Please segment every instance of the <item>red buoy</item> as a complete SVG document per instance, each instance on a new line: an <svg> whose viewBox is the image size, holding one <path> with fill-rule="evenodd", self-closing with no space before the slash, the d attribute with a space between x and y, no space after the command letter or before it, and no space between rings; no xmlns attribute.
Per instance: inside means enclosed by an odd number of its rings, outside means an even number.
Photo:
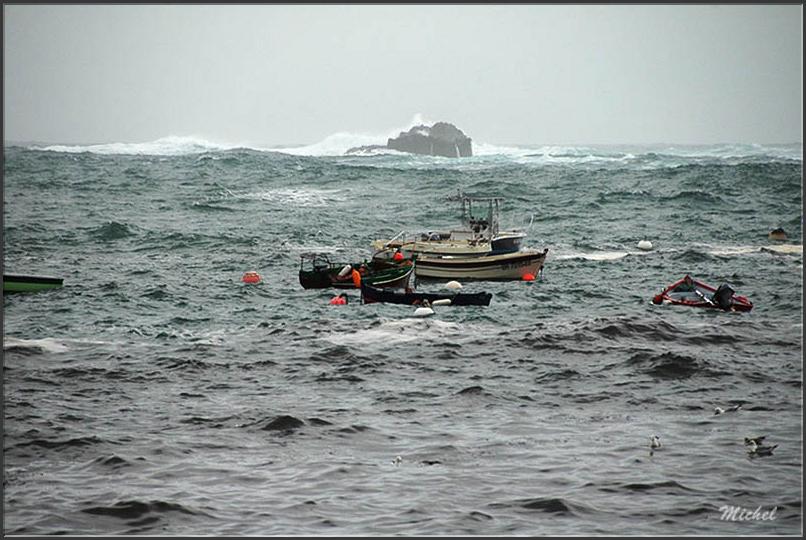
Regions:
<svg viewBox="0 0 806 540"><path fill-rule="evenodd" d="M403 254L399 251L396 251L392 257L394 261L402 261L404 258Z"/></svg>
<svg viewBox="0 0 806 540"><path fill-rule="evenodd" d="M525 273L522 277L522 280L527 281L533 281L535 280L535 276L533 274L529 273Z"/></svg>
<svg viewBox="0 0 806 540"><path fill-rule="evenodd" d="M253 271L248 271L243 274L242 281L245 283L252 284L256 284L261 282L261 277L257 272Z"/></svg>

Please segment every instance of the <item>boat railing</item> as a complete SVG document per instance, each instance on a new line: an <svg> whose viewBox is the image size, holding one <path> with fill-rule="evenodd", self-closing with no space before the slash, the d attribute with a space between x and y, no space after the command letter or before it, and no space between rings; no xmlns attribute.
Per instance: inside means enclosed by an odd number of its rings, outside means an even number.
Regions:
<svg viewBox="0 0 806 540"><path fill-rule="evenodd" d="M396 240L402 236L405 235L406 231L402 230L396 235L388 241L386 242L385 247L387 247Z"/></svg>

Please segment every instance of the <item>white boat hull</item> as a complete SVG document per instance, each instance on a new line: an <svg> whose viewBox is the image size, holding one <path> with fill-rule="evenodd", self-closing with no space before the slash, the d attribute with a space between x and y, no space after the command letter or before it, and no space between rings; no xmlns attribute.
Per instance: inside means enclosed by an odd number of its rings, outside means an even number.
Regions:
<svg viewBox="0 0 806 540"><path fill-rule="evenodd" d="M466 280L521 280L525 274L536 276L543 266L548 249L541 251L530 250L498 255L490 255L478 257L430 257L424 255L416 258L415 273L417 277L439 279Z"/></svg>

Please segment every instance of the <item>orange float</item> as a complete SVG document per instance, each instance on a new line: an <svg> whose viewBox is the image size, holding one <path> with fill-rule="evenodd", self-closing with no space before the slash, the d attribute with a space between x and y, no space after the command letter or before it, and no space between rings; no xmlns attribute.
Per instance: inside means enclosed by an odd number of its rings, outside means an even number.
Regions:
<svg viewBox="0 0 806 540"><path fill-rule="evenodd" d="M257 272L253 271L248 271L243 274L242 280L244 283L251 284L256 284L261 282L261 277Z"/></svg>

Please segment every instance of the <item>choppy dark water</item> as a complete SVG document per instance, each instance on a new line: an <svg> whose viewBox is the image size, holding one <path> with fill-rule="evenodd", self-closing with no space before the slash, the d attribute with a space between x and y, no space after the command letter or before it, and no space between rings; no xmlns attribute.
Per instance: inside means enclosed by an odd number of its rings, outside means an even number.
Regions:
<svg viewBox="0 0 806 540"><path fill-rule="evenodd" d="M802 149L546 149L457 160L386 155L359 157L307 157L239 149L150 156L46 151L15 147L4 149L4 271L64 276L62 290L4 297L4 534L299 535L799 534L802 530ZM505 197L504 226L530 226L527 246L550 249L543 277L534 283L465 283L465 289L493 292L491 307L442 308L434 319L414 319L408 306L371 305L328 306L332 291L305 291L296 282L300 253L321 250L342 261L366 259L373 238L458 223L457 205L445 199L457 191ZM756 304L751 314L725 313L649 304L654 293L686 273L715 284L727 281ZM774 520L733 521L720 519L723 505L776 511ZM779 446L771 457L749 458L742 438L762 434ZM245 270L257 270L265 280L257 287L240 283ZM770 242L766 233L781 225L790 236L786 242ZM740 403L739 413L714 416L713 407ZM664 447L650 456L648 441L657 433ZM635 249L641 238L654 242L651 253Z"/></svg>

